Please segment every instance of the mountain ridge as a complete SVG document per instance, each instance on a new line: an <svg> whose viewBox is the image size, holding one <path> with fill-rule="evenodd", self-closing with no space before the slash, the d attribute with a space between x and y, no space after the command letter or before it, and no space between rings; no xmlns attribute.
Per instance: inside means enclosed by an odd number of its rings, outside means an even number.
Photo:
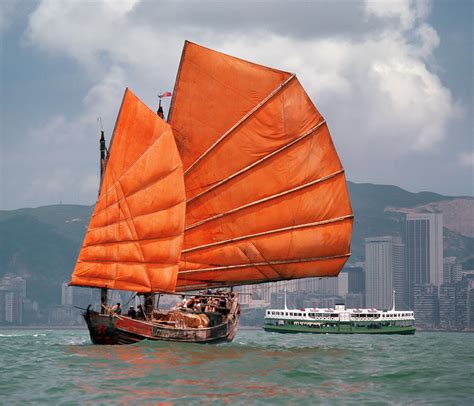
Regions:
<svg viewBox="0 0 474 406"><path fill-rule="evenodd" d="M12 210L0 210L0 277L9 274L26 277L27 281L27 296L44 306L61 302L61 284L68 280L75 263L94 205L59 204L29 208L23 208ZM463 201L462 210L474 211L474 196L446 196L430 192L409 192L397 186L347 182L355 217L352 244L352 255L350 260L352 264L364 260L364 238L373 236L394 235L404 237L406 209L411 210L418 207L435 210L441 202ZM474 238L456 231L456 227L451 226L444 228L445 256L457 256L469 267L474 267ZM466 223L464 211L456 209L459 205L443 204L450 210L449 217L452 224Z"/></svg>

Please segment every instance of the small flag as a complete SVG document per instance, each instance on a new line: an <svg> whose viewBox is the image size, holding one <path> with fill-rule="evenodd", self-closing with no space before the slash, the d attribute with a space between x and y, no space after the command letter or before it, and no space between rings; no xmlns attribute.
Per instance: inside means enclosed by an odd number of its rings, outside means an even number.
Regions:
<svg viewBox="0 0 474 406"><path fill-rule="evenodd" d="M165 92L157 96L160 98L160 99L164 97L171 97L172 95L172 93L170 92Z"/></svg>

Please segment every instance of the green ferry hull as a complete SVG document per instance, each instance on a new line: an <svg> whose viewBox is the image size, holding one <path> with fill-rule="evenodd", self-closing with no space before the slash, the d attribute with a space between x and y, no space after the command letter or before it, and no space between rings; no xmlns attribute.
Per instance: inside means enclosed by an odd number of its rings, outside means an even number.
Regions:
<svg viewBox="0 0 474 406"><path fill-rule="evenodd" d="M358 327L346 324L342 324L332 327L322 327L318 328L294 325L288 325L280 326L267 324L262 327L266 332L287 333L301 333L324 334L394 334L411 335L415 334L416 328L412 326L400 327L402 326L385 326L377 328Z"/></svg>

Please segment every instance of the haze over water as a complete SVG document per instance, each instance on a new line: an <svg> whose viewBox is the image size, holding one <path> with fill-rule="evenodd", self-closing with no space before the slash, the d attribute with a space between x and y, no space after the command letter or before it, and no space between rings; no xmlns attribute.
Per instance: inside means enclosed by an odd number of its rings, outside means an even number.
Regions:
<svg viewBox="0 0 474 406"><path fill-rule="evenodd" d="M242 329L231 344L205 345L158 342L144 342L130 346L96 346L91 344L87 331L35 330L0 330L0 404L18 404L25 402L36 404L155 404L163 401L169 404L291 404L358 404L362 403L393 404L471 404L474 400L474 335L459 333L418 333L414 336L314 335L281 335Z"/></svg>

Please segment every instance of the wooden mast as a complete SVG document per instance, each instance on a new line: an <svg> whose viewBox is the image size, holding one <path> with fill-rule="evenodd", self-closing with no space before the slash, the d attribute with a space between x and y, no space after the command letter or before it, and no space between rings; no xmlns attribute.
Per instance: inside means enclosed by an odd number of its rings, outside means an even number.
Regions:
<svg viewBox="0 0 474 406"><path fill-rule="evenodd" d="M99 190L98 194L100 195L100 190L102 183L103 177L105 170L107 156L106 158L106 143L101 119L99 117L99 121L101 125L100 149L100 181ZM100 297L101 301L101 312L103 315L106 311L106 308L108 300L108 288L101 288L101 293Z"/></svg>

